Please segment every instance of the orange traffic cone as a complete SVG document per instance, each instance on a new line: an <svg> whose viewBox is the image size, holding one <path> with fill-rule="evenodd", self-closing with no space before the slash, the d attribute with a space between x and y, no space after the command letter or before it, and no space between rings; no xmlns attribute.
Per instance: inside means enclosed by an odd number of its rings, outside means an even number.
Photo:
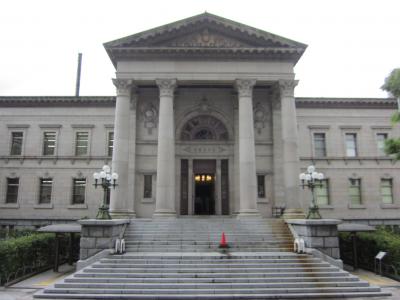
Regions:
<svg viewBox="0 0 400 300"><path fill-rule="evenodd" d="M229 247L226 240L225 234L226 233L222 232L221 240L220 241L219 248L221 248L225 249Z"/></svg>

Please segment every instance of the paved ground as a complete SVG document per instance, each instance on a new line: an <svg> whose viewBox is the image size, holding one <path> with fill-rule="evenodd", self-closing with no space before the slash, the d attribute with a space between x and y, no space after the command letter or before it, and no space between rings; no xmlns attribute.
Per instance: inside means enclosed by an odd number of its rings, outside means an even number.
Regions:
<svg viewBox="0 0 400 300"><path fill-rule="evenodd" d="M32 300L35 292L67 276L74 271L73 267L66 265L60 266L60 272L56 273L52 271L45 272L20 282L8 288L0 288L0 300ZM379 276L367 271L359 270L352 273L358 276L362 279L368 281L373 285L381 286L383 290L391 292L393 296L392 297L378 298L381 300L400 300L400 282L395 281L385 277ZM365 300L378 299L374 298L352 298L352 300Z"/></svg>

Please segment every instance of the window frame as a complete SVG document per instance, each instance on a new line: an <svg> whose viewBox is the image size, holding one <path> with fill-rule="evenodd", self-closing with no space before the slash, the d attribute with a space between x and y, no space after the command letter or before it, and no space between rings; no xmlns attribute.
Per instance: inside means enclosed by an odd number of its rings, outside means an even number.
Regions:
<svg viewBox="0 0 400 300"><path fill-rule="evenodd" d="M257 182L257 198L260 199L265 199L267 198L266 193L266 174L256 174ZM262 177L261 183L262 181L263 194L264 195L260 196L260 192L259 187L260 187L259 182L259 178L261 178Z"/></svg>
<svg viewBox="0 0 400 300"><path fill-rule="evenodd" d="M326 196L327 202L322 204L318 202L318 190L321 189L321 186L319 186L315 187L314 193L316 205L321 208L325 207L329 207L331 205L330 188L330 182L329 178L325 178L321 181L326 183L325 188L326 186Z"/></svg>
<svg viewBox="0 0 400 300"><path fill-rule="evenodd" d="M90 131L86 130L77 130L75 131L74 132L74 156L80 157L84 157L89 156L90 152ZM86 150L85 153L78 153L78 149L82 148L83 149L85 147L78 145L78 136L81 134L87 134L86 146ZM81 142L85 140L80 140Z"/></svg>
<svg viewBox="0 0 400 300"><path fill-rule="evenodd" d="M41 205L51 205L53 201L53 195L54 179L51 177L40 177L39 179L39 183L38 200L38 204ZM51 180L50 191L50 198L49 202L43 202L42 199L42 195L43 181L45 181L46 179L47 181Z"/></svg>
<svg viewBox="0 0 400 300"><path fill-rule="evenodd" d="M358 177L351 177L349 178L348 179L348 188L349 206L352 207L360 207L364 205L363 203L363 199L362 178ZM352 195L351 191L354 187L354 191L357 186L357 188L359 196L359 201L358 203L354 203L352 200L353 195ZM352 181L358 182L358 185L352 185Z"/></svg>
<svg viewBox="0 0 400 300"><path fill-rule="evenodd" d="M385 141L390 138L389 132L385 131L377 131L376 133L375 131L375 136L376 146L377 156L383 157L387 157L388 156L385 152L384 150L385 146ZM383 149L380 149L379 147L379 143L380 141L378 137L379 136L381 135L386 135L386 137L383 142Z"/></svg>
<svg viewBox="0 0 400 300"><path fill-rule="evenodd" d="M312 148L313 153L313 157L318 158L326 158L327 156L327 141L326 136L327 136L326 132L319 131L315 131L313 132L312 133L312 142L313 150ZM321 157L321 155L317 155L316 140L316 135L323 135L324 137L323 141L324 143L324 153Z"/></svg>
<svg viewBox="0 0 400 300"><path fill-rule="evenodd" d="M358 138L358 133L356 132L345 132L344 135L345 156L345 157L350 158L358 157L359 155ZM355 155L348 155L348 151L349 149L347 146L347 137L349 136L353 136L354 138L354 147Z"/></svg>
<svg viewBox="0 0 400 300"><path fill-rule="evenodd" d="M5 185L5 193L4 204L13 206L14 205L18 205L20 196L20 177L8 177L7 175ZM10 185L9 180L18 180L18 183L16 184L17 188L16 197L15 202L10 202L8 201L9 191L9 187Z"/></svg>
<svg viewBox="0 0 400 300"><path fill-rule="evenodd" d="M321 158L326 159L330 154L330 147L332 147L332 145L330 145L330 138L329 140L330 134L330 125L308 125L310 141L310 146L311 148L309 153L310 153L313 158L319 159ZM325 134L325 155L326 156L322 157L316 155L315 147L314 134L317 133Z"/></svg>
<svg viewBox="0 0 400 300"><path fill-rule="evenodd" d="M70 202L71 206L85 206L87 201L87 178L85 177L74 177L73 176L72 181L71 199ZM75 182L80 180L81 181L85 181L83 196L83 201L82 203L78 203L74 201L75 197L75 190L76 186Z"/></svg>
<svg viewBox="0 0 400 300"><path fill-rule="evenodd" d="M143 174L143 193L142 195L143 199L152 199L153 197L153 175L151 174ZM146 178L150 178L150 191L149 189L150 195L147 195L146 192Z"/></svg>
<svg viewBox="0 0 400 300"><path fill-rule="evenodd" d="M114 153L115 138L115 134L114 130L107 130L106 135L106 156L112 158L112 157ZM110 156L110 147L110 134L113 134L113 138L112 140L113 142L111 154Z"/></svg>
<svg viewBox="0 0 400 300"><path fill-rule="evenodd" d="M384 178L380 178L380 184L379 188L380 194L380 201L382 205L391 205L395 204L394 199L393 179L393 178L382 177ZM388 196L382 193L382 188L385 187L381 184L385 181L391 182L390 183L390 193L391 201L390 203L386 202L384 202L384 196Z"/></svg>
<svg viewBox="0 0 400 300"><path fill-rule="evenodd" d="M20 157L25 155L25 149L27 134L28 129L31 125L21 124L9 124L7 125L8 129L8 155L15 157ZM12 148L12 133L14 133L15 132L22 132L21 154L11 154Z"/></svg>

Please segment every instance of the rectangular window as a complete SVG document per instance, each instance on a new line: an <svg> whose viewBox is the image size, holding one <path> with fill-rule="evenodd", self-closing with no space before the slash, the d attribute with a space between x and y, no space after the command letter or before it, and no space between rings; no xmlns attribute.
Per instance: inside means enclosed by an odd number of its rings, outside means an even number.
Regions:
<svg viewBox="0 0 400 300"><path fill-rule="evenodd" d="M6 199L6 203L17 203L18 199L19 182L19 178L7 178L7 186Z"/></svg>
<svg viewBox="0 0 400 300"><path fill-rule="evenodd" d="M108 132L108 137L107 148L108 156L111 157L112 157L113 153L114 143L114 132Z"/></svg>
<svg viewBox="0 0 400 300"><path fill-rule="evenodd" d="M314 133L314 153L315 157L326 157L326 146L325 133Z"/></svg>
<svg viewBox="0 0 400 300"><path fill-rule="evenodd" d="M381 179L381 186L380 190L381 190L382 203L385 204L393 204L393 196L392 183L392 179Z"/></svg>
<svg viewBox="0 0 400 300"><path fill-rule="evenodd" d="M151 198L152 196L152 175L144 175L144 190L143 197L146 198Z"/></svg>
<svg viewBox="0 0 400 300"><path fill-rule="evenodd" d="M46 204L51 203L52 186L53 182L52 178L41 178L40 181L39 201L39 204Z"/></svg>
<svg viewBox="0 0 400 300"><path fill-rule="evenodd" d="M329 180L325 179L323 180L322 180L320 185L315 188L315 192L316 202L317 205L329 205L329 190L328 181Z"/></svg>
<svg viewBox="0 0 400 300"><path fill-rule="evenodd" d="M362 204L361 197L361 179L355 179L351 178L350 180L349 178L349 190L350 204L353 205L360 205Z"/></svg>
<svg viewBox="0 0 400 300"><path fill-rule="evenodd" d="M22 153L23 136L23 132L12 132L11 135L11 142L10 155L21 155Z"/></svg>
<svg viewBox="0 0 400 300"><path fill-rule="evenodd" d="M257 175L257 182L258 198L265 198L265 175Z"/></svg>
<svg viewBox="0 0 400 300"><path fill-rule="evenodd" d="M85 197L86 179L84 178L80 178L78 179L73 179L73 187L72 204L84 204L85 202Z"/></svg>
<svg viewBox="0 0 400 300"><path fill-rule="evenodd" d="M89 133L87 132L76 132L75 147L75 155L78 156L83 156L88 154L89 138Z"/></svg>
<svg viewBox="0 0 400 300"><path fill-rule="evenodd" d="M56 143L56 132L44 132L43 139L43 155L55 155Z"/></svg>
<svg viewBox="0 0 400 300"><path fill-rule="evenodd" d="M386 133L377 133L376 137L377 141L378 154L382 156L386 155L385 152L385 142L388 138L388 134Z"/></svg>
<svg viewBox="0 0 400 300"><path fill-rule="evenodd" d="M355 133L346 133L345 136L346 152L346 156L349 157L356 157L357 155L357 134Z"/></svg>

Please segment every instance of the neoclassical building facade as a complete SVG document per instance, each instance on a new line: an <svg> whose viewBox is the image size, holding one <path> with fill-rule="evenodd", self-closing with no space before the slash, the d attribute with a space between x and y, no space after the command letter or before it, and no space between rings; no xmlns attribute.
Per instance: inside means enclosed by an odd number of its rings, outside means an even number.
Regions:
<svg viewBox="0 0 400 300"><path fill-rule="evenodd" d="M363 222L399 224L399 164L382 151L384 140L400 134L399 129L390 125L390 117L397 107L395 99L368 99L294 98L296 84L294 67L306 49L306 45L210 14L205 13L104 44L106 50L116 69L116 97L0 97L0 134L4 137L0 142L0 223L4 225L17 224L39 225L48 222L62 222L95 216L102 194L93 187L92 173L108 163L119 174L118 187L110 192L110 211L114 217L153 217L197 215L236 215L240 217L259 216L270 217L283 206L287 216L297 216L308 209L310 195L300 188L299 173L312 163L327 177L315 194L323 216Z"/></svg>

